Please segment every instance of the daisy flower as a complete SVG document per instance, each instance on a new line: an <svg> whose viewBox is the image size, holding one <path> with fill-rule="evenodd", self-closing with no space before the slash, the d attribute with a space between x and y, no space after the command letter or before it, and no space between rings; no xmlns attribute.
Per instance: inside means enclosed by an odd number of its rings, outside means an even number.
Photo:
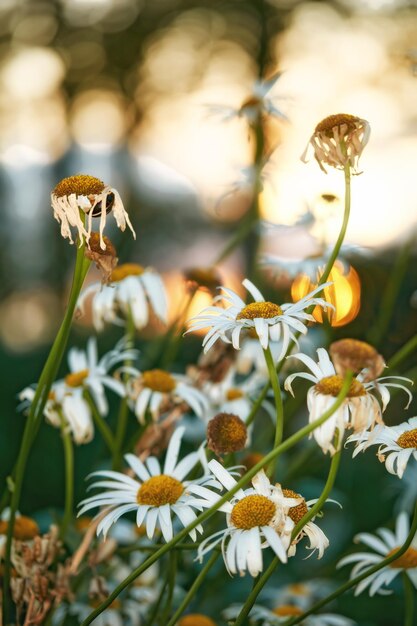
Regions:
<svg viewBox="0 0 417 626"><path fill-rule="evenodd" d="M249 616L249 623L261 626L279 626L288 622L291 617L298 617L302 615L304 611L301 607L295 604L283 604L271 609L258 605L254 605ZM323 614L317 615L312 615L305 618L302 622L303 626L354 626L355 622L347 618L334 614ZM226 620L231 620L237 618L242 607L238 605L234 605L222 613Z"/></svg>
<svg viewBox="0 0 417 626"><path fill-rule="evenodd" d="M51 202L55 218L61 225L61 235L73 243L71 227L76 229L80 245L84 241L88 244L92 230L92 218L100 216L99 232L101 249L105 250L106 246L103 236L107 213L112 212L119 228L124 231L127 224L136 239L135 231L132 226L119 194L116 189L105 185L101 180L92 176L79 174L61 180L51 193ZM86 216L86 226L82 216Z"/></svg>
<svg viewBox="0 0 417 626"><path fill-rule="evenodd" d="M229 121L235 118L244 118L251 124L255 124L261 114L266 114L288 121L287 116L278 108L274 102L275 98L270 97L270 92L283 73L277 72L270 78L266 80L256 80L253 85L251 95L244 101L240 107L236 108L223 105L209 105L209 112L214 115L218 115L222 121Z"/></svg>
<svg viewBox="0 0 417 626"><path fill-rule="evenodd" d="M353 457L373 445L379 445L377 456L380 461L385 463L386 468L388 472L402 478L407 466L409 460L413 457L417 461L417 417L412 417L408 421L396 426L379 426L371 432L366 431L349 437L347 443L356 441L357 445L353 453Z"/></svg>
<svg viewBox="0 0 417 626"><path fill-rule="evenodd" d="M159 526L166 541L170 541L173 536L173 513L185 527L197 518L194 509L200 511L213 505L219 496L202 485L216 486L216 482L209 476L205 476L198 480L186 481L184 479L198 463L200 456L199 451L188 454L177 464L181 440L185 429L179 426L171 437L162 471L158 459L150 455L144 463L132 453L125 456L126 461L137 477L133 478L123 473L107 470L95 472L92 476L98 476L103 479L92 484L90 488L98 489L103 487L110 489L83 500L80 504L79 516L92 509L99 507L109 507L108 512L98 524L97 533L106 536L111 526L122 516L131 512L136 512L136 526L146 525L146 532L149 539L153 538L156 526ZM200 524L189 533L192 540L196 540L197 532L204 532Z"/></svg>
<svg viewBox="0 0 417 626"><path fill-rule="evenodd" d="M390 399L389 387L398 387L402 389L408 394L410 403L412 397L410 391L403 385L391 381L396 380L403 380L413 383L409 378L391 376L379 378L369 382L362 382L361 373L352 381L346 397L342 404L324 424L314 430L313 436L324 452L334 454L335 449L332 443L336 430L342 439L345 428L353 428L356 433L373 427L376 422L382 423L382 413L385 409ZM342 376L338 374L325 348L317 349L318 359L317 363L310 357L300 353L288 358L296 358L302 362L310 369L311 373L300 372L289 375L284 384L285 389L293 395L292 383L295 378L299 377L315 383L309 390L307 396L307 402L310 423L316 420L333 405L334 399L341 391L344 380ZM380 395L382 402L382 409L377 399L369 392L377 390Z"/></svg>
<svg viewBox="0 0 417 626"><path fill-rule="evenodd" d="M324 554L325 549L329 546L329 540L320 528L314 522L314 517L304 526L292 543L288 551L289 556L294 556L296 552L296 544L307 536L310 542L308 549L312 551L310 557L317 549L319 560ZM301 500L300 503L290 508L288 514L296 526L307 513L311 507L317 500L306 501L301 495L290 489L283 488L282 491L285 497Z"/></svg>
<svg viewBox="0 0 417 626"><path fill-rule="evenodd" d="M126 348L124 340L120 341L116 346L99 360L98 356L96 338L89 338L86 351L75 348L70 349L68 355L68 361L70 372L63 380L56 381L52 386L44 411L44 415L47 421L57 428L61 428L63 418L77 444L86 443L92 440L94 433L93 419L90 405L84 397L86 390L91 395L100 414L104 417L108 411L108 404L104 388L110 389L123 398L127 393L122 383L109 375L109 371L118 363L134 359L137 354L136 350ZM21 392L19 396L26 406L30 405L35 395L34 388L28 387Z"/></svg>
<svg viewBox="0 0 417 626"><path fill-rule="evenodd" d="M198 557L201 561L203 556L221 542L223 556L227 570L232 575L238 573L243 576L248 570L250 575L255 577L263 570L262 550L269 545L282 562L287 562L287 551L289 546L294 523L288 514L290 508L300 503L300 499L285 497L281 488L278 484L272 485L262 469L252 480L253 487L245 490L239 489L230 502L225 503L218 509L226 513L227 528L219 531L204 540L198 548ZM210 469L221 484L229 490L237 484L232 475L221 465L215 459L208 463Z"/></svg>
<svg viewBox="0 0 417 626"><path fill-rule="evenodd" d="M134 411L140 423L145 423L146 414L148 410L153 420L157 421L162 414L168 410L170 406L185 402L194 412L198 416L203 420L209 410L209 402L204 394L193 386L190 380L185 375L173 374L161 369L154 369L141 372L130 369L131 373L135 373L135 377L129 381L129 395L134 404Z"/></svg>
<svg viewBox="0 0 417 626"><path fill-rule="evenodd" d="M109 284L96 283L89 285L81 294L77 305L82 314L86 300L92 296L92 312L94 328L98 331L102 331L106 323L119 324L123 325L128 316L132 316L135 327L139 330L148 325L151 310L162 323L167 324L167 298L163 282L159 274L151 268L145 268L135 263L127 263L118 266L112 271L109 280ZM119 313L123 314L124 320L120 320Z"/></svg>
<svg viewBox="0 0 417 626"><path fill-rule="evenodd" d="M358 167L359 159L363 151L369 140L370 134L370 126L367 121L356 116L345 114L338 114L328 116L317 125L301 158L302 162L307 162L307 156L311 146L312 147L315 158L322 170L327 174L324 164L338 169L344 169L345 165L349 164L355 174L359 174Z"/></svg>
<svg viewBox="0 0 417 626"><path fill-rule="evenodd" d="M239 351L241 334L244 329L252 329L256 334L263 349L267 349L270 341L279 341L282 337L282 347L278 360L282 359L286 353L291 340L296 342L294 331L303 334L307 333L306 321L314 321L314 317L304 311L309 307L315 304L324 308L331 306L322 299L313 296L324 289L327 284L318 287L296 303L279 305L265 300L261 293L247 278L242 283L254 299L253 303L247 304L234 292L229 288L221 287L223 294L216 299L221 300L229 306L225 309L215 306L210 306L202 310L200 314L192 319L188 332L209 328L203 342L204 352L208 351L218 339L231 344Z"/></svg>
<svg viewBox="0 0 417 626"><path fill-rule="evenodd" d="M369 533L360 533L354 538L355 542L361 542L370 548L375 552L360 552L349 555L341 559L337 566L339 568L349 564L355 563L351 573L351 579L366 572L367 569L375 565L394 553L404 544L410 531L408 515L402 511L397 518L395 532L385 528L377 529L377 536ZM369 595L382 594L386 595L392 592L385 588L402 572L406 573L417 590L417 534L406 552L388 565L375 572L363 580L356 586L355 595L362 593L365 589L369 588Z"/></svg>

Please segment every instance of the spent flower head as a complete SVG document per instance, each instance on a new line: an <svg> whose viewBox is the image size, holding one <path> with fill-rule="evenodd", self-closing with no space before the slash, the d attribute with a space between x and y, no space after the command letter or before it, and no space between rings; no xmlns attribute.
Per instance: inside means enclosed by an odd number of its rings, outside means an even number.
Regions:
<svg viewBox="0 0 417 626"><path fill-rule="evenodd" d="M106 215L111 212L114 216L118 227L123 231L128 226L136 239L135 233L118 191L114 188L106 185L103 181L93 176L80 174L62 179L51 192L51 202L55 218L61 225L61 235L73 242L71 227L76 229L80 245L84 240L88 247L92 231L92 217L100 217L99 230L100 246L104 251L106 248L103 233L106 223Z"/></svg>

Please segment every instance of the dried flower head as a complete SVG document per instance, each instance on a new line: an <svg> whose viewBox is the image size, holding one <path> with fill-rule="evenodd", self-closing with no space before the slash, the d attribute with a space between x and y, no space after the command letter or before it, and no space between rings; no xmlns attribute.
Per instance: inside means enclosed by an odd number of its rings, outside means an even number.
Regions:
<svg viewBox="0 0 417 626"><path fill-rule="evenodd" d="M331 343L329 351L337 373L343 377L349 369L355 374L361 373L361 380L367 382L376 379L383 371L385 367L385 361L375 348L366 342L354 339L347 338Z"/></svg>
<svg viewBox="0 0 417 626"><path fill-rule="evenodd" d="M214 296L219 285L222 286L222 280L218 271L212 267L194 267L184 271L184 277L188 283L188 287L192 292L200 288L208 292Z"/></svg>
<svg viewBox="0 0 417 626"><path fill-rule="evenodd" d="M119 228L124 231L127 224L136 239L135 231L132 226L119 194L116 189L105 185L101 180L92 176L80 174L65 178L58 183L51 194L51 202L55 218L61 225L61 235L73 243L71 227L74 227L77 231L80 242L86 241L89 246L92 229L92 218L100 216L99 236L101 249L105 250L106 246L103 236L103 232L106 222L106 214L112 212Z"/></svg>
<svg viewBox="0 0 417 626"><path fill-rule="evenodd" d="M207 428L207 447L217 454L227 454L239 451L245 447L247 439L247 428L244 422L236 415L225 413L220 413L209 421Z"/></svg>
<svg viewBox="0 0 417 626"><path fill-rule="evenodd" d="M117 265L118 260L115 247L107 236L103 236L105 247L101 248L101 238L98 232L92 232L89 241L89 248L86 249L85 256L95 263L98 270L100 270L102 277L102 283L106 284L110 282L113 273Z"/></svg>
<svg viewBox="0 0 417 626"><path fill-rule="evenodd" d="M365 147L369 140L370 132L370 126L367 121L356 116L345 114L338 114L328 116L317 125L301 158L302 161L307 162L307 154L311 145L314 151L314 156L322 170L326 173L325 164L338 169L344 169L348 163L352 169L352 173L357 174L361 173L357 170L359 159Z"/></svg>

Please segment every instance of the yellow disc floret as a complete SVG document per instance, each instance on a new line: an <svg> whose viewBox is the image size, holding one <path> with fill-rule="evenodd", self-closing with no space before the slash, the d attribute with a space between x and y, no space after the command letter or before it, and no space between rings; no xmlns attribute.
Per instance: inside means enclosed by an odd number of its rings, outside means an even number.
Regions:
<svg viewBox="0 0 417 626"><path fill-rule="evenodd" d="M318 382L314 387L316 392L325 395L329 395L336 397L340 392L344 383L344 378L339 375L334 375L325 377ZM353 379L350 385L348 392L347 397L357 397L366 395L366 390L362 383L356 379Z"/></svg>
<svg viewBox="0 0 417 626"><path fill-rule="evenodd" d="M178 622L178 626L216 626L216 623L210 618L201 614L190 614L181 618Z"/></svg>
<svg viewBox="0 0 417 626"><path fill-rule="evenodd" d="M242 398L244 395L243 391L237 388L230 388L226 393L226 400L231 401Z"/></svg>
<svg viewBox="0 0 417 626"><path fill-rule="evenodd" d="M142 374L142 381L144 386L149 388L154 391L164 393L169 393L173 391L176 386L176 382L174 378L170 373L160 369L154 369L152 370L144 371Z"/></svg>
<svg viewBox="0 0 417 626"><path fill-rule="evenodd" d="M417 428L410 430L405 432L400 435L396 442L400 447L405 448L417 448Z"/></svg>
<svg viewBox="0 0 417 626"><path fill-rule="evenodd" d="M62 179L56 186L52 193L57 197L62 197L74 194L77 196L81 196L100 195L103 191L105 187L104 183L99 179L89 175L80 174Z"/></svg>
<svg viewBox="0 0 417 626"><path fill-rule="evenodd" d="M245 306L238 314L236 319L248 319L252 320L258 318L270 319L278 316L282 315L283 312L280 306L275 304L271 302L254 302Z"/></svg>
<svg viewBox="0 0 417 626"><path fill-rule="evenodd" d="M23 541L31 540L32 539L40 534L39 528L36 522L31 518L23 515L18 517L16 516L13 531L13 537L18 540ZM0 520L0 534L3 535L7 534L8 525L8 521Z"/></svg>
<svg viewBox="0 0 417 626"><path fill-rule="evenodd" d="M141 265L133 263L126 263L118 266L112 271L110 278L110 282L118 282L130 276L139 276L144 273L144 269Z"/></svg>
<svg viewBox="0 0 417 626"><path fill-rule="evenodd" d="M301 608L294 605L281 605L273 610L273 613L278 616L283 617L298 616L302 614L303 612Z"/></svg>
<svg viewBox="0 0 417 626"><path fill-rule="evenodd" d="M87 378L89 374L89 369L85 369L78 372L68 374L64 379L67 386L74 387L74 388L82 386L83 382Z"/></svg>
<svg viewBox="0 0 417 626"><path fill-rule="evenodd" d="M288 515L293 521L296 524L307 514L308 510L304 497L302 502L296 506L289 508ZM298 498L302 498L302 496L290 489L282 489L283 493L286 498L292 498L296 499Z"/></svg>
<svg viewBox="0 0 417 626"><path fill-rule="evenodd" d="M175 504L183 493L184 487L180 481L168 475L161 474L157 476L153 476L142 484L137 493L137 504L154 506L158 507L167 504Z"/></svg>
<svg viewBox="0 0 417 626"><path fill-rule="evenodd" d="M261 495L249 495L240 500L233 508L231 515L231 522L235 527L247 530L259 526L267 526L274 516L276 508L274 503L268 497Z"/></svg>
<svg viewBox="0 0 417 626"><path fill-rule="evenodd" d="M417 549L410 547L402 555L390 563L388 567L399 569L410 569L417 568ZM395 552L399 550L400 546L398 546L390 551L387 555L387 557L392 556Z"/></svg>

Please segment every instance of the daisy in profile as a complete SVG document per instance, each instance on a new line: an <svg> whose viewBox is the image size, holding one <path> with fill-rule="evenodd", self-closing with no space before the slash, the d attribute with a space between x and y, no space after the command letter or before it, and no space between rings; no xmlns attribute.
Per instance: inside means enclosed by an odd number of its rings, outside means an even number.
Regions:
<svg viewBox="0 0 417 626"><path fill-rule="evenodd" d="M254 302L247 304L234 292L227 288L221 288L223 293L217 299L228 305L225 309L215 306L210 306L202 310L198 316L192 318L188 332L209 328L203 342L204 352L208 351L219 339L227 343L231 343L236 350L240 349L241 332L245 329L254 331L263 349L267 349L270 341L278 341L282 338L282 345L278 360L282 359L286 353L291 340L296 342L295 331L303 334L307 333L306 321L314 321L314 317L304 311L309 307L315 304L324 308L331 306L322 299L313 297L328 285L322 285L294 304L285 304L279 305L265 300L261 293L249 280L245 279L242 283L253 298Z"/></svg>
<svg viewBox="0 0 417 626"><path fill-rule="evenodd" d="M91 476L97 476L101 479L91 485L90 489L108 489L86 499L80 503L79 517L92 509L100 507L108 507L108 511L98 525L96 534L106 536L110 528L119 518L128 513L135 512L137 526L146 525L146 532L149 539L153 538L157 525L161 530L165 541L170 541L174 535L172 515L178 518L184 527L196 519L196 511L211 507L220 496L203 485L215 486L218 484L208 475L196 480L184 481L185 477L192 471L199 461L200 455L199 451L188 454L178 463L179 448L185 428L179 427L174 432L169 443L163 468L156 457L149 456L144 464L139 458L132 454L125 455L125 460L138 478L133 478L123 473L107 470L95 472ZM202 525L199 525L188 533L194 542L197 537L197 532L203 533Z"/></svg>
<svg viewBox="0 0 417 626"><path fill-rule="evenodd" d="M408 421L396 426L379 426L371 432L366 431L362 433L352 435L348 438L347 443L358 442L352 457L374 445L379 445L377 456L380 461L385 463L386 468L388 472L402 478L408 463L411 458L417 459L417 417L412 417Z"/></svg>
<svg viewBox="0 0 417 626"><path fill-rule="evenodd" d="M123 325L130 314L131 315L136 329L140 330L148 324L151 310L162 323L166 325L168 316L167 298L163 282L159 274L153 268L145 268L135 263L128 263L116 266L110 275L108 284L96 283L90 285L82 292L78 301L78 308L82 314L86 301L92 296L92 312L94 328L98 331L102 331L106 323Z"/></svg>
<svg viewBox="0 0 417 626"><path fill-rule="evenodd" d="M360 552L349 555L341 559L337 566L339 568L349 564L355 563L351 573L351 579L364 573L369 568L395 553L405 542L410 530L408 515L402 511L397 518L395 532L385 528L378 529L376 535L368 533L359 533L354 539L356 543L360 542L374 551L372 552ZM362 593L365 589L369 589L369 595L382 594L386 595L392 592L386 588L401 572L405 572L417 590L417 534L406 552L388 565L375 572L363 580L356 586L355 595Z"/></svg>
<svg viewBox="0 0 417 626"><path fill-rule="evenodd" d="M238 573L242 576L247 571L253 576L257 576L263 569L262 550L269 545L283 563L287 562L287 552L291 538L291 532L294 527L294 522L288 515L289 509L299 504L301 499L287 498L278 484L272 485L262 469L252 480L253 488L238 490L231 500L218 508L226 514L227 528L217 532L204 540L198 548L198 557L201 561L203 556L221 542L224 561L228 572L232 575ZM235 486L236 482L232 475L215 459L208 463L210 469L221 484L229 490Z"/></svg>
<svg viewBox="0 0 417 626"><path fill-rule="evenodd" d="M337 114L328 116L317 125L301 158L302 162L307 162L308 153L311 147L316 160L323 172L327 173L324 164L338 169L344 169L345 165L349 164L354 174L359 174L358 165L359 159L369 140L370 134L370 126L367 121L356 116L345 114Z"/></svg>
<svg viewBox="0 0 417 626"><path fill-rule="evenodd" d="M106 220L106 214L112 212L119 228L124 231L127 224L136 239L135 231L132 226L119 194L116 189L106 185L98 178L88 175L79 174L61 180L51 193L51 202L55 218L61 225L61 235L73 242L71 228L76 229L80 245L84 240L88 246L92 230L92 217L100 217L99 229L101 249L105 250L106 246L103 236Z"/></svg>
<svg viewBox="0 0 417 626"><path fill-rule="evenodd" d="M318 559L321 559L326 549L329 545L329 540L320 528L314 522L315 517L305 525L292 543L288 551L288 556L294 556L296 552L296 545L306 536L310 542L308 549L312 551L310 557L316 550L318 553ZM306 501L301 495L290 489L282 489L285 498L299 499L300 503L290 508L288 514L296 526L308 512L313 504L317 503L317 500Z"/></svg>
<svg viewBox="0 0 417 626"><path fill-rule="evenodd" d="M88 443L93 438L94 430L91 406L85 398L85 392L89 392L101 416L106 416L108 412L108 404L105 389L109 389L123 398L127 393L124 385L109 374L110 370L119 363L135 359L137 355L137 351L126 347L125 342L121 341L110 351L99 360L98 356L96 339L92 337L88 342L86 351L76 348L70 348L68 355L68 361L70 372L64 378L53 383L44 411L44 416L49 423L58 428L62 428L62 418L77 444ZM20 397L26 407L32 402L35 392L33 388L29 387L21 392Z"/></svg>
<svg viewBox="0 0 417 626"><path fill-rule="evenodd" d="M145 423L146 413L149 412L153 420L157 421L160 417L174 406L185 402L197 416L204 419L209 410L209 401L202 392L193 386L192 381L183 375L176 374L160 369L154 369L141 372L137 371L135 376L129 382L129 396L134 404L134 411L140 423Z"/></svg>
<svg viewBox="0 0 417 626"><path fill-rule="evenodd" d="M287 623L290 618L301 616L304 612L303 608L295 604L282 604L270 609L260 605L254 605L249 616L249 623L261 626L280 626ZM355 622L349 619L339 615L327 613L316 615L311 615L302 620L302 626L354 626ZM238 605L233 605L222 613L226 620L232 620L237 618L242 607Z"/></svg>
<svg viewBox="0 0 417 626"><path fill-rule="evenodd" d="M339 446L346 428L351 428L357 433L373 427L377 423L382 423L382 413L385 409L390 399L389 387L399 387L407 393L410 404L412 396L408 388L394 381L400 380L412 383L410 379L392 376L379 378L368 382L362 382L360 374L352 380L346 397L342 404L325 423L314 430L313 435L317 442L325 453L329 451L334 455L335 449L332 443L337 430L340 437ZM309 412L309 423L313 422L332 406L334 399L341 391L344 379L336 370L325 348L317 349L318 359L317 363L310 357L300 353L288 358L296 358L306 365L311 373L302 372L291 374L285 381L284 388L293 395L292 383L295 378L299 377L315 383L309 390L307 396L307 404ZM372 395L371 391L378 391L382 402L382 407L376 397Z"/></svg>

